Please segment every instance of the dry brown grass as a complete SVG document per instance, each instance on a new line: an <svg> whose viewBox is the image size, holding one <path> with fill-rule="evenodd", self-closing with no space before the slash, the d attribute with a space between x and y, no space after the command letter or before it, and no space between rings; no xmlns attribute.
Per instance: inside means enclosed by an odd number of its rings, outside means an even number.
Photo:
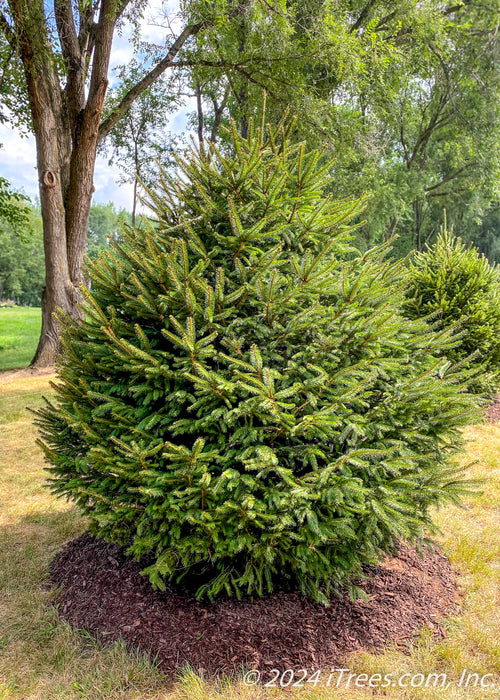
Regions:
<svg viewBox="0 0 500 700"><path fill-rule="evenodd" d="M474 697L483 700L499 700L500 689L500 425L479 425L469 429L468 457L477 460L471 475L484 480L483 494L465 502L465 509L446 508L436 516L443 531L442 542L444 549L459 572L463 598L462 614L443 621L448 636L438 644L424 630L407 656L395 649L388 649L383 655L355 654L344 664L354 672L372 674L447 673L450 684L447 689L433 688L335 689L312 685L301 690L245 687L241 678L222 679L216 684L208 683L188 669L172 684L162 677L150 660L128 653L120 643L105 650L83 631L74 631L58 618L56 610L49 605L54 593L46 587L48 562L62 543L80 533L86 523L73 507L52 497L44 487L45 476L41 455L35 443L36 433L26 406L40 405L42 391L47 393L50 376L32 376L25 373L12 373L0 383L0 698L48 700L58 698L107 698L185 700L265 700L277 697L297 697L317 700L383 698L399 698L410 700L457 700ZM460 688L454 682L464 669L481 674L491 673L496 686L482 689Z"/></svg>

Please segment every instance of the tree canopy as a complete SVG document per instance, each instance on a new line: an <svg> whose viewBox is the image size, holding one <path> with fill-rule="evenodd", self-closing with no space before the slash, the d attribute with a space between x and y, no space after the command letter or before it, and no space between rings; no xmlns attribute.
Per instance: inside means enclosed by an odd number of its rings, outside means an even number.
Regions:
<svg viewBox="0 0 500 700"><path fill-rule="evenodd" d="M36 209L23 206L22 218L14 217L14 219L0 216L0 299L6 298L22 305L39 306L44 282L44 259L42 221Z"/></svg>
<svg viewBox="0 0 500 700"><path fill-rule="evenodd" d="M448 210L448 219L466 240L481 236L479 223L492 203L498 201L500 73L498 63L498 5L486 5L479 1L457 3L396 1L345 2L337 0L326 7L318 3L301 3L294 16L287 15L290 30L285 45L277 45L272 35L262 35L252 22L233 27L233 34L225 35L214 26L200 49L200 59L189 69L193 88L201 90L201 109L192 121L199 133L201 125L206 139L225 138L219 127L227 124L230 115L238 119L243 128L250 115L256 114L263 86L268 92L268 106L279 113L285 103L300 115L296 136L326 147L335 157L332 193L338 197L369 192L367 223L361 231L367 245L398 233L401 238L397 249L402 255L434 239L441 223L443 207ZM295 57L291 62L280 62L279 57L287 52ZM305 47L315 45L314 60ZM251 63L250 56L259 55L262 62Z"/></svg>

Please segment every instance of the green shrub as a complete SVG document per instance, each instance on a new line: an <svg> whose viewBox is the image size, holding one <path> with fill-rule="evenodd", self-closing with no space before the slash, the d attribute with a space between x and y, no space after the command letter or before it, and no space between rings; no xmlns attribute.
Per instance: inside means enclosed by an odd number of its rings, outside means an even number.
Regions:
<svg viewBox="0 0 500 700"><path fill-rule="evenodd" d="M462 362L476 372L469 388L477 393L492 394L498 389L500 378L500 280L498 267L492 264L473 247L468 247L444 227L435 244L414 256L410 269L411 284L406 305L406 312L412 319L434 315L442 327L460 331L458 342L447 350L447 357L454 362Z"/></svg>
<svg viewBox="0 0 500 700"><path fill-rule="evenodd" d="M147 230L124 232L124 239L90 265L91 292L85 292L85 322L65 321L56 401L38 414L54 492L74 500L90 518L94 534L128 545L129 552L146 563L146 572L155 586L187 576L199 595L236 594L261 595L279 579L324 602L337 587L392 547L396 538L424 539L426 526L432 529L430 510L443 499L455 499L464 487L448 458L461 447L460 428L473 417L473 399L464 391L462 374L441 356L450 338L430 332L425 322L408 320L400 314L406 276L404 265L385 260L385 247L361 254L351 247L347 221L360 209L359 201L335 201L322 195L331 166L318 164L319 154L289 143L286 124L265 132L259 128L246 141L234 132L232 152L192 153L173 180L162 173L150 201L157 217Z"/></svg>

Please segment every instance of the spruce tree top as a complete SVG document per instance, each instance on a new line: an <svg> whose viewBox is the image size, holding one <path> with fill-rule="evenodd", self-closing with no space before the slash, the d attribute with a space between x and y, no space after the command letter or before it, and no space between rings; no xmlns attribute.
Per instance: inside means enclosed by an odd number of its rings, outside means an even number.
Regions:
<svg viewBox="0 0 500 700"><path fill-rule="evenodd" d="M91 291L85 291L84 322L65 319L56 402L42 410L39 417L54 492L71 498L89 515L94 533L127 544L131 553L148 561L147 572L155 586L186 575L196 583L198 594L236 593L263 594L278 579L287 579L323 603L331 590L402 537L420 540L431 523L428 509L444 498L455 498L461 487L446 460L460 445L459 427L471 419L471 399L463 390L461 375L441 356L449 336L432 334L423 322L404 319L399 312L405 283L404 265L386 260L384 247L360 254L349 243L348 222L361 203L335 200L323 195L331 167L319 164L320 154L290 142L291 120L273 127L256 129L244 140L233 127L231 151L192 152L173 179L162 173L149 201L156 216L146 228L124 232L123 241L90 265Z"/></svg>

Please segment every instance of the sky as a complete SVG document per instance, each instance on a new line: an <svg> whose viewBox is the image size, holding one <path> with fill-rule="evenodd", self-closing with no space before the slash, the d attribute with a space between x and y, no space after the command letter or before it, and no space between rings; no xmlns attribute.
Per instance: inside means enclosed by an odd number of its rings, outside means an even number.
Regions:
<svg viewBox="0 0 500 700"><path fill-rule="evenodd" d="M15 189L20 190L33 199L38 196L38 182L36 168L36 158L35 141L33 137L22 137L18 131L5 124L0 124L0 175L8 180ZM97 156L94 180L95 190L93 203L104 203L113 202L117 209L124 208L130 210L132 206L132 184L118 184L120 172L116 165L109 166L106 156ZM164 42L167 35L167 29L159 25L157 18L160 12L168 12L172 17L172 27L175 29L177 23L174 17L177 3L168 3L161 0L150 0L141 27L141 35L144 40L160 44ZM130 42L130 33L125 32L121 35L116 31L112 48L110 66L110 85L113 85L113 68L127 63L134 53ZM187 116L194 108L194 101L188 101L183 109L173 115L169 125L169 130L174 133L182 132L186 128Z"/></svg>

